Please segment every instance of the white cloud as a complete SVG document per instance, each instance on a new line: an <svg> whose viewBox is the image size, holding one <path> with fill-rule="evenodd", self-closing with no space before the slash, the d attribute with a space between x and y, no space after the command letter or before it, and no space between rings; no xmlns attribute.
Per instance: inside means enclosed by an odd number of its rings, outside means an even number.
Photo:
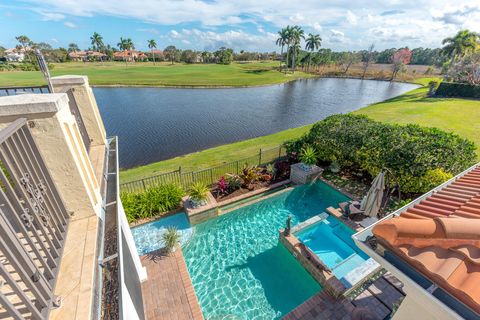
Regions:
<svg viewBox="0 0 480 320"><path fill-rule="evenodd" d="M137 28L139 29L135 29L140 32L144 32L154 34L159 34L159 31L157 29L153 28Z"/></svg>
<svg viewBox="0 0 480 320"><path fill-rule="evenodd" d="M79 27L75 24L71 22L67 21L65 21L64 23L64 27L65 26L69 28L75 29Z"/></svg>
<svg viewBox="0 0 480 320"><path fill-rule="evenodd" d="M352 11L348 10L347 11L346 19L349 24L353 25L357 25L358 21L358 19L357 17Z"/></svg>
<svg viewBox="0 0 480 320"><path fill-rule="evenodd" d="M220 33L226 39L239 39L243 34L237 36L238 29L253 25L255 34L247 34L253 41L244 38L243 43L253 44L258 39L267 39L267 33L289 24L297 24L304 27L307 32L318 32L325 38L331 36L334 49L339 48L362 49L374 41L379 49L395 46L440 46L442 39L455 33L461 28L469 28L480 32L480 2L476 0L458 0L454 3L450 0L370 0L367 5L362 1L341 0L331 1L305 0L301 2L291 1L261 0L142 0L141 5L132 5L131 0L84 0L80 1L52 0L22 0L41 15L42 19L61 20L68 16L80 16L85 17L101 15L125 18L176 28L193 23L203 35L208 28L230 29L228 36L227 31ZM188 40L195 44L194 37L199 38L199 34L193 34L193 28L186 27L192 32ZM258 51L270 46L266 43L260 41ZM174 39L176 35L170 31L167 36ZM341 31L343 36L330 30ZM341 38L350 40L341 42Z"/></svg>

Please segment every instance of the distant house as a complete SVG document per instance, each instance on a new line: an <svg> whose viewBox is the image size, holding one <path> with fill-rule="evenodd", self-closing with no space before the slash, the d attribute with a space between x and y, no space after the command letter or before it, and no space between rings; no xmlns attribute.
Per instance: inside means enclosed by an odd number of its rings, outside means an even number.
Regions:
<svg viewBox="0 0 480 320"><path fill-rule="evenodd" d="M85 61L100 60L105 60L107 57L107 55L103 53L95 51L73 51L68 54L69 58L73 61Z"/></svg>
<svg viewBox="0 0 480 320"><path fill-rule="evenodd" d="M148 58L146 54L142 52L134 50L126 50L122 51L119 51L114 53L114 60L119 61L126 61L130 62L135 61L143 61L147 59Z"/></svg>
<svg viewBox="0 0 480 320"><path fill-rule="evenodd" d="M25 58L25 50L22 48L10 48L12 49L8 49L4 52L6 60L10 62L23 62Z"/></svg>

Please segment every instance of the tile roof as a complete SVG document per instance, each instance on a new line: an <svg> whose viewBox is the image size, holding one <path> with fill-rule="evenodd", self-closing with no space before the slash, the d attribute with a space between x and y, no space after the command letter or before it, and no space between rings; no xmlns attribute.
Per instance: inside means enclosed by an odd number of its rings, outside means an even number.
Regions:
<svg viewBox="0 0 480 320"><path fill-rule="evenodd" d="M371 230L380 243L390 249L437 285L480 314L480 167L476 167L464 175L459 177L444 187L402 212L400 216L382 221Z"/></svg>

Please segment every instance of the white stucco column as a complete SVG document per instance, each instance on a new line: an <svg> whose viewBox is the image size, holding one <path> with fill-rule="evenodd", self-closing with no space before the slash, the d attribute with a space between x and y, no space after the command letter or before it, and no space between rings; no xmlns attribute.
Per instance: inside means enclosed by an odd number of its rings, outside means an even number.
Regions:
<svg viewBox="0 0 480 320"><path fill-rule="evenodd" d="M72 220L83 218L96 215L100 217L102 200L100 193L100 187L95 176L93 168L85 146L82 140L75 118L70 111L67 93L57 94L25 94L0 98L0 128L6 127L9 123L19 118L26 118L29 122L29 126L34 139L66 205L67 209L73 213Z"/></svg>

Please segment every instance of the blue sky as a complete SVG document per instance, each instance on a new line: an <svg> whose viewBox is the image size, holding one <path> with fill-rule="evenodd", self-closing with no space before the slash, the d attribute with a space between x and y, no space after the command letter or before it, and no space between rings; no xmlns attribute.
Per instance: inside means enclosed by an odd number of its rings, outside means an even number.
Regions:
<svg viewBox="0 0 480 320"><path fill-rule="evenodd" d="M138 49L147 50L146 41L155 38L160 49L172 44L182 49L213 50L221 46L231 47L237 50L268 51L279 50L275 45L276 33L283 26L296 24L302 26L306 32L319 33L323 40L322 46L336 50L361 50L373 42L377 49L407 46L440 47L442 39L465 27L480 33L480 1L402 0L373 0L369 1L323 0L284 1L262 0L231 0L227 1L213 0L144 0L140 1L124 0L34 0L12 1L0 0L0 45L13 48L16 44L15 36L24 34L37 42L47 42L54 46L66 46L73 41L83 48L90 46L89 36L96 31L103 36L104 42L116 46L120 37L131 37Z"/></svg>

